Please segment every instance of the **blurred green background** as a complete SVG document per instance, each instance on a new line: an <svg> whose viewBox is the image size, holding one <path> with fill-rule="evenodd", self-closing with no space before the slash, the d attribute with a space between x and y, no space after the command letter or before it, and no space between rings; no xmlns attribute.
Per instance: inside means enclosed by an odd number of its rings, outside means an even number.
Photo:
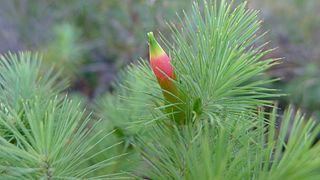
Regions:
<svg viewBox="0 0 320 180"><path fill-rule="evenodd" d="M69 78L71 86L70 92L82 95L89 100L93 100L107 92L113 91L112 82L116 77L118 72L128 64L142 58L148 58L146 33L150 31L161 32L165 37L170 38L170 31L166 23L169 22L178 23L176 13L181 14L183 9L188 13L192 0L75 0L0 0L0 53L13 52L22 50L39 51L44 55L44 65L49 67L55 64L56 70L62 72L64 77ZM283 63L268 72L267 77L278 77L282 79L272 85L288 95L280 99L280 104L284 106L291 103L301 108L310 115L320 116L320 12L320 0L248 0L248 8L261 9L260 17L263 21L263 31L269 31L263 41L270 41L269 47L278 47L270 56L275 58L283 57Z"/></svg>

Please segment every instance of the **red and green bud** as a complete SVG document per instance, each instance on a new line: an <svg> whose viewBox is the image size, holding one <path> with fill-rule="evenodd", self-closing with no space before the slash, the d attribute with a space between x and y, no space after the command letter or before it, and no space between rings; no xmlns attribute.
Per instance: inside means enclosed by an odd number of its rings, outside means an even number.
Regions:
<svg viewBox="0 0 320 180"><path fill-rule="evenodd" d="M148 32L149 42L149 48L150 62L153 70L157 78L161 80L165 79L168 77L175 80L173 68L171 64L170 63L170 59L166 53L161 47L157 41L156 41L152 32L150 32L149 34Z"/></svg>
<svg viewBox="0 0 320 180"><path fill-rule="evenodd" d="M172 96L177 94L177 90L175 85L173 81L176 78L175 75L172 65L171 65L169 56L166 53L161 47L157 41L156 41L152 32L148 32L149 42L149 58L151 66L152 69L159 83L159 84L164 91L163 92L165 97L169 102L177 98L173 97Z"/></svg>
<svg viewBox="0 0 320 180"><path fill-rule="evenodd" d="M181 99L178 92L175 82L176 78L172 64L171 64L169 56L166 53L161 47L157 41L156 41L152 32L148 32L149 44L149 58L151 66L152 69L159 83L159 84L163 91L162 90L164 97L168 103L177 104L166 110L175 113L173 118L177 121L180 121L184 119L181 110Z"/></svg>

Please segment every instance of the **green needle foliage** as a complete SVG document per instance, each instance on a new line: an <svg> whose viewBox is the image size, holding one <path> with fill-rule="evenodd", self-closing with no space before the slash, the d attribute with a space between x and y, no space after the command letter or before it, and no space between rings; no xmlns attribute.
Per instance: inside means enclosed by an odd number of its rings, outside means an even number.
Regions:
<svg viewBox="0 0 320 180"><path fill-rule="evenodd" d="M320 133L320 126L311 119L307 121L300 112L296 112L290 107L283 113L277 112L278 108L272 105L272 98L280 96L276 91L265 86L275 80L265 80L261 77L267 69L279 62L275 59L262 60L271 50L266 49L265 44L260 44L260 39L264 34L259 35L260 23L257 19L258 11L248 10L244 2L235 8L224 0L215 0L199 4L195 3L191 15L180 16L182 26L171 25L173 42L163 41L168 50L176 78L171 80L178 89L175 94L177 101L167 102L163 96L163 92L149 64L144 59L126 69L114 85L114 91L100 98L96 103L96 116L92 116L83 106L80 98L71 98L62 95L68 84L50 70L45 72L41 71L41 59L37 54L23 53L17 55L11 54L0 56L0 177L4 179L104 179L127 178L123 174L124 170L138 179L253 179L295 179L320 179L320 143L315 140ZM183 113L178 122L172 119L174 113ZM264 106L273 107L271 112L262 110ZM168 112L168 108L180 112ZM100 117L102 121L97 121L95 117Z"/></svg>
<svg viewBox="0 0 320 180"><path fill-rule="evenodd" d="M143 129L139 129L139 124L146 121L143 119L149 119L153 116L148 116L148 112L154 107L151 101L152 97L145 95L146 90L153 91L152 86L148 85L142 80L136 77L143 73L138 67L134 66L130 66L124 71L119 74L118 80L113 85L114 91L105 95L97 101L97 109L101 117L105 117L112 125L124 133L130 135L137 133ZM153 86L157 86L156 82L152 82Z"/></svg>
<svg viewBox="0 0 320 180"><path fill-rule="evenodd" d="M100 148L102 149L110 143L119 141L123 141L122 145L118 147L119 152L128 153L117 165L116 169L123 169L127 171L139 171L138 169L144 168L144 163L140 157L139 154L134 147L138 137L143 135L148 130L148 126L142 126L148 121L154 117L150 113L155 106L151 100L154 96L149 96L143 93L150 88L145 82L137 78L136 74L141 74L140 69L135 66L131 66L119 74L118 80L113 85L114 90L112 93L108 93L101 97L96 102L96 107L97 115L104 120L101 129L107 129L116 131L114 132L108 143L106 140ZM154 83L155 87L157 85L155 81Z"/></svg>
<svg viewBox="0 0 320 180"><path fill-rule="evenodd" d="M49 69L45 72L42 71L41 66L41 61L38 60L41 59L39 54L24 53L14 54L9 53L0 57L0 73L1 71L0 82L1 87L0 96L1 102L8 105L12 108L18 110L20 106L22 101L32 99L36 97L42 98L46 97L48 98L52 97L66 89L68 84L66 79L60 79L58 74L53 74L53 68Z"/></svg>
<svg viewBox="0 0 320 180"><path fill-rule="evenodd" d="M258 11L254 10L246 9L246 2L234 8L224 0L216 1L204 2L201 9L196 2L193 7L193 12L189 15L185 14L184 19L180 18L183 24L181 28L172 25L174 43L166 42L169 46L171 56L178 78L179 86L183 94L187 95L186 105L190 107L197 105L197 109L201 110L209 115L214 116L215 109L223 108L226 113L236 112L240 112L245 109L254 108L258 105L267 105L271 102L265 99L267 98L279 96L271 89L264 88L263 85L271 82L265 80L257 81L250 81L254 78L258 78L266 70L278 62L276 59L259 60L273 50L265 50L265 44L260 45L258 40L265 34L257 35L261 26L261 22L257 20Z"/></svg>
<svg viewBox="0 0 320 180"><path fill-rule="evenodd" d="M280 96L274 89L265 88L265 85L276 80L265 80L261 78L264 72L272 66L278 63L278 59L272 59L260 60L267 54L272 51L265 48L266 44L259 44L259 40L264 34L258 35L261 24L257 19L258 11L246 9L246 2L234 8L223 0L221 1L205 2L200 6L195 2L192 13L179 18L183 27L170 25L172 32L174 41L170 42L166 40L163 41L167 46L174 69L177 76L175 83L180 93L177 104L166 102L160 93L159 95L160 88L155 82L154 75L150 69L149 64L142 61L137 65L141 72L139 73L129 73L133 76L136 76L137 81L143 81L148 88L142 92L145 94L150 94L154 97L151 101L158 106L158 112L152 110L151 114L156 114L154 121L159 119L159 112L161 117L169 117L173 114L181 112L175 112L164 114L166 106L177 106L177 109L185 114L186 118L181 122L190 122L199 119L209 119L212 121L222 120L228 115L241 113L249 109L256 109L257 106L268 106L272 103L271 98ZM133 91L137 89L127 87Z"/></svg>
<svg viewBox="0 0 320 180"><path fill-rule="evenodd" d="M96 131L96 126L99 126L100 122L94 122L89 114L89 117L79 102L71 100L58 94L61 90L65 88L64 84L57 83L58 75L53 75L49 72L41 73L40 68L40 57L36 54L26 53L22 53L18 55L9 54L1 57L0 71L1 97L0 126L0 176L4 179L100 179L115 177L116 174L110 174L106 171L102 174L97 175L96 172L101 169L113 164L115 159L122 155L119 154L107 159L101 159L96 164L91 164L90 160L101 154L106 153L113 147L119 145L120 143L110 146L98 152L92 153L95 147L102 141L107 138L110 134L102 130Z"/></svg>
<svg viewBox="0 0 320 180"><path fill-rule="evenodd" d="M171 26L174 42L163 41L167 46L177 78L173 80L180 93L176 98L181 101L177 104L166 102L162 95L162 90L158 84L149 64L143 60L129 69L121 84L116 90L117 97L108 97L110 104L116 104L120 109L115 108L106 115L111 121L120 123L124 122L126 129L137 126L147 130L138 133L134 146L141 154L148 166L142 173L144 177L152 179L296 179L318 179L320 175L320 161L317 155L320 149L319 143L315 143L316 136L320 133L319 127L314 120L306 120L300 112L295 113L290 107L282 116L278 115L277 108L272 106L272 98L280 96L276 90L266 88L266 85L275 80L265 80L261 78L264 72L274 65L278 63L278 59L263 59L271 50L266 49L266 44L259 44L261 38L264 34L258 35L261 22L257 20L258 11L247 9L245 2L234 8L223 0L219 1L215 0L199 5L195 3L191 14L180 18L182 27ZM172 114L177 112L168 113L165 109L169 106L175 106L186 115L182 123L177 123L170 118ZM274 108L271 114L258 109L262 106L269 106ZM128 115L123 122L123 114Z"/></svg>
<svg viewBox="0 0 320 180"><path fill-rule="evenodd" d="M161 125L156 126L148 133L155 143L146 143L141 138L143 155L151 167L148 176L152 179L280 179L319 179L320 175L320 160L318 156L320 151L320 144L313 145L315 138L320 131L320 125L316 126L314 121L311 120L304 124L303 117L299 112L296 115L290 107L281 118L282 122L280 132L275 125L277 120L276 107L269 119L270 126L265 126L263 113L255 117L239 116L228 118L223 127L218 125L206 124L200 129L193 125L171 128ZM292 125L290 133L287 132L290 125ZM151 142L149 137L146 142Z"/></svg>

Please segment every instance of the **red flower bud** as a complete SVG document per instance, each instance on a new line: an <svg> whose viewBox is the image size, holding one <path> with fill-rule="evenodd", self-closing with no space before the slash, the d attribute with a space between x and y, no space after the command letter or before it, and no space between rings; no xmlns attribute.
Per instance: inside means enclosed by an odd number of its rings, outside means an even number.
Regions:
<svg viewBox="0 0 320 180"><path fill-rule="evenodd" d="M148 32L149 42L149 58L152 70L156 76L161 87L164 91L163 92L166 99L172 102L172 101L177 98L172 96L177 94L177 90L173 81L176 77L175 76L173 68L170 62L170 59L166 53L161 47L157 41L156 41L152 32Z"/></svg>
<svg viewBox="0 0 320 180"><path fill-rule="evenodd" d="M184 115L182 111L184 107L181 101L182 98L180 97L176 86L174 82L176 78L173 67L170 62L170 58L155 39L153 33L149 31L148 35L149 39L149 58L151 66L152 69L158 81L163 93L165 99L166 99L167 103L171 103L176 105L166 108L167 113L173 113L172 118L176 121L181 123L184 119Z"/></svg>
<svg viewBox="0 0 320 180"><path fill-rule="evenodd" d="M149 48L150 62L153 70L156 76L159 80L162 80L168 78L168 77L174 79L174 74L172 65L170 63L170 59L168 56L155 39L153 34L151 31L149 34L148 32L149 42Z"/></svg>

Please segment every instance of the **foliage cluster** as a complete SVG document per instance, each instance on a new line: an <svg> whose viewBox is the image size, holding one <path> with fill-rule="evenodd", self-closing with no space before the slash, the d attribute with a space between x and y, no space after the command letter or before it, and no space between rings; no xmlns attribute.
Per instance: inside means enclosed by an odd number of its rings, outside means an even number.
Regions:
<svg viewBox="0 0 320 180"><path fill-rule="evenodd" d="M320 133L320 126L312 119L305 118L303 114L290 106L283 114L272 101L281 94L267 85L276 81L263 78L265 72L279 63L278 59L265 57L273 51L268 49L267 44L261 42L265 34L260 32L261 23L258 19L258 11L248 8L246 3L240 3L237 7L224 1L212 0L193 4L191 12L178 16L179 22L169 26L172 37L167 37L166 31L162 34L163 44L168 52L177 77L173 82L183 95L178 104L165 102L162 91L148 63L142 59L136 64L132 64L122 72L113 86L113 91L97 99L91 110L87 110L82 99L67 94L68 83L64 81L65 77L43 63L41 56L32 53L9 54L1 56L0 75L0 176L9 179L138 179L300 179L320 179L320 145L315 139ZM72 26L64 25L62 30L68 32L66 37L59 27L56 32L65 46L71 48L77 39ZM170 118L175 113L183 113L185 118L183 123L177 123ZM168 112L164 110L169 106L178 106L177 112ZM78 54L79 48L61 54ZM52 53L59 48L52 45Z"/></svg>

